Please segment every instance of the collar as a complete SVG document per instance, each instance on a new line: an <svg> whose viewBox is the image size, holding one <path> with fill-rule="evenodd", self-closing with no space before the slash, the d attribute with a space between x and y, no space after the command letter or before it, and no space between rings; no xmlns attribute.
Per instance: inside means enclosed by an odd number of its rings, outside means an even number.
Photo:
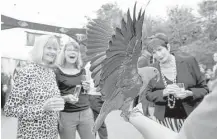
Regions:
<svg viewBox="0 0 217 139"><path fill-rule="evenodd" d="M184 61L185 58L179 55L175 54L172 54L175 56L176 62L176 63L180 63Z"/></svg>
<svg viewBox="0 0 217 139"><path fill-rule="evenodd" d="M171 54L175 56L176 64L177 65L178 65L184 61L185 61L185 58L182 56L181 56L173 53ZM158 67L160 63L158 62L157 62L153 64L154 67Z"/></svg>

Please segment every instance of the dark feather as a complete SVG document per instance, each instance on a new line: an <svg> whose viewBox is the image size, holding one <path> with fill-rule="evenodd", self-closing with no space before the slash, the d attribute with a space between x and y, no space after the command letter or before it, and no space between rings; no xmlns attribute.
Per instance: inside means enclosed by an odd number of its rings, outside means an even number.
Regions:
<svg viewBox="0 0 217 139"><path fill-rule="evenodd" d="M90 59L91 61L91 65L98 59L101 57L105 57L106 59L106 53L104 52L102 52L96 55L94 53L94 56ZM92 72L92 68L91 70L92 66L90 69Z"/></svg>
<svg viewBox="0 0 217 139"><path fill-rule="evenodd" d="M124 19L122 19L121 24L122 22L121 26L121 30L118 32L123 32L123 34L127 34L127 32L126 23ZM117 32L116 30L116 34L117 36ZM121 36L123 36L122 34ZM118 29L119 29L119 28L118 27Z"/></svg>
<svg viewBox="0 0 217 139"><path fill-rule="evenodd" d="M135 2L133 15L133 21L135 24L136 20L136 4L138 3Z"/></svg>
<svg viewBox="0 0 217 139"><path fill-rule="evenodd" d="M95 68L99 65L105 60L106 56L104 56L106 55L102 56L94 61L91 65L92 65L91 68L91 70L95 70L93 69Z"/></svg>
<svg viewBox="0 0 217 139"><path fill-rule="evenodd" d="M99 48L97 49L89 49L86 54L89 55L95 54L106 51L107 48Z"/></svg>
<svg viewBox="0 0 217 139"><path fill-rule="evenodd" d="M141 78L138 74L137 63L142 51L142 29L144 17L144 12L140 11L137 19L136 14L136 4L134 4L133 19L131 18L129 9L127 12L127 22L122 18L121 24L121 28L116 28L114 33L111 28L109 23L104 22L101 20L94 20L89 24L87 33L88 39L88 51L87 53L92 55L97 52L106 52L97 57L92 58L92 65L90 69L92 72L92 76L94 80L95 85L102 94L105 101L106 106L104 105L100 113L106 113L106 115L101 116L102 119L98 119L96 124L98 128L101 123L105 118L108 113L114 109L120 109L121 105L126 100L121 100L129 97L136 97L139 89L142 85ZM120 105L109 105L111 101L113 104L119 95L120 97L121 101ZM101 48L99 48L101 44Z"/></svg>
<svg viewBox="0 0 217 139"><path fill-rule="evenodd" d="M105 49L109 47L104 44L106 43L100 42L90 42L92 43L88 46L88 50L93 49L104 48ZM89 42L88 41L88 43L89 43Z"/></svg>
<svg viewBox="0 0 217 139"><path fill-rule="evenodd" d="M94 46L94 43L98 43L102 45L101 47L106 47L104 46L108 47L108 45L107 45L109 41L104 39L104 40L100 38L94 39L88 38L87 41L88 44L91 44ZM89 45L89 46L90 46L91 45Z"/></svg>

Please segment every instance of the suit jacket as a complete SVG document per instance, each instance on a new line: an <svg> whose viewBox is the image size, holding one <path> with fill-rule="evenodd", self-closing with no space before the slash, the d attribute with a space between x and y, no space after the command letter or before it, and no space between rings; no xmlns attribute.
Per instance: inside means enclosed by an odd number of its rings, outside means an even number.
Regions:
<svg viewBox="0 0 217 139"><path fill-rule="evenodd" d="M208 88L205 79L202 75L200 71L199 66L195 58L191 56L181 56L175 55L177 72L177 83L184 83L186 91L187 90L189 90L193 92L193 97L188 97L182 100L182 104L187 115L189 115L208 92ZM163 120L164 118L167 101L163 96L163 89L165 89L165 87L162 78L162 74L161 77L160 81L156 83L156 81L152 80L150 82L145 93L146 99L151 102L155 103L155 111L154 115L160 120ZM159 63L158 62L153 65L153 66L157 68L160 71Z"/></svg>

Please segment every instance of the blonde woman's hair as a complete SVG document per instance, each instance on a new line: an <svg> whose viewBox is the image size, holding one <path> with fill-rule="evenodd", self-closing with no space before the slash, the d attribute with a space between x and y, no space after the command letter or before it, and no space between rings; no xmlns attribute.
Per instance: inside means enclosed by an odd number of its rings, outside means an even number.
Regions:
<svg viewBox="0 0 217 139"><path fill-rule="evenodd" d="M30 52L30 60L33 62L37 64L41 64L44 65L45 63L44 64L43 59L44 47L48 44L56 45L59 50L59 44L56 37L51 35L44 35L37 37L35 40L35 42L33 48ZM50 65L53 65L55 63L55 59L54 62Z"/></svg>
<svg viewBox="0 0 217 139"><path fill-rule="evenodd" d="M64 67L65 63L66 63L65 56L65 51L67 46L71 46L78 51L78 55L76 63L77 70L78 69L80 70L82 68L83 64L82 57L81 59L80 45L74 40L72 39L66 43L61 50L58 56L56 63L56 65L60 67Z"/></svg>

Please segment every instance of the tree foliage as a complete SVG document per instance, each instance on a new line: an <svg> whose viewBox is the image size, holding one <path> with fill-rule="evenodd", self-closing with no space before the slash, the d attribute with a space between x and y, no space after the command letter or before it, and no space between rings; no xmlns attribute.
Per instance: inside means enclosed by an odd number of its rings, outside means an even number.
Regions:
<svg viewBox="0 0 217 139"><path fill-rule="evenodd" d="M208 19L209 20L211 20L217 17L217 1L215 0L216 1L212 0L205 0L207 1L202 1L202 2L198 4L199 8L198 13L199 11L200 15Z"/></svg>
<svg viewBox="0 0 217 139"><path fill-rule="evenodd" d="M192 9L184 7L180 7L176 6L168 10L168 19L163 19L158 17L154 18L150 16L145 16L143 28L143 41L145 46L145 39L151 36L156 33L164 33L168 35L169 39L172 49L179 53L186 53L195 56L199 62L211 66L213 63L212 57L213 53L217 52L217 0L207 0L199 3L198 5L199 9L198 10L199 16L195 16L192 12ZM97 12L97 17L104 20L108 20L114 27L120 27L121 19L126 16L126 13L122 11L116 3L108 3L101 6L101 7Z"/></svg>
<svg viewBox="0 0 217 139"><path fill-rule="evenodd" d="M199 12L201 16L205 19L203 24L206 26L204 26L205 28L205 32L208 37L212 40L216 40L217 38L217 2L216 0L212 1L214 0L206 0L208 1L204 1L198 4L199 8L198 12Z"/></svg>
<svg viewBox="0 0 217 139"><path fill-rule="evenodd" d="M97 18L99 19L106 20L110 22L111 22L112 26L115 27L120 27L120 22L121 24L120 20L121 21L124 15L124 13L119 7L117 3L108 3L103 5L102 5L100 9L96 11L98 12L96 12L97 14Z"/></svg>
<svg viewBox="0 0 217 139"><path fill-rule="evenodd" d="M198 19L192 14L192 10L188 8L181 7L177 7L170 9L168 13L168 18L169 16L168 22L170 30L171 38L171 43L177 46L182 46L191 43L191 42L196 40L201 37L200 34L202 33L202 29L201 28L200 23L198 23Z"/></svg>

